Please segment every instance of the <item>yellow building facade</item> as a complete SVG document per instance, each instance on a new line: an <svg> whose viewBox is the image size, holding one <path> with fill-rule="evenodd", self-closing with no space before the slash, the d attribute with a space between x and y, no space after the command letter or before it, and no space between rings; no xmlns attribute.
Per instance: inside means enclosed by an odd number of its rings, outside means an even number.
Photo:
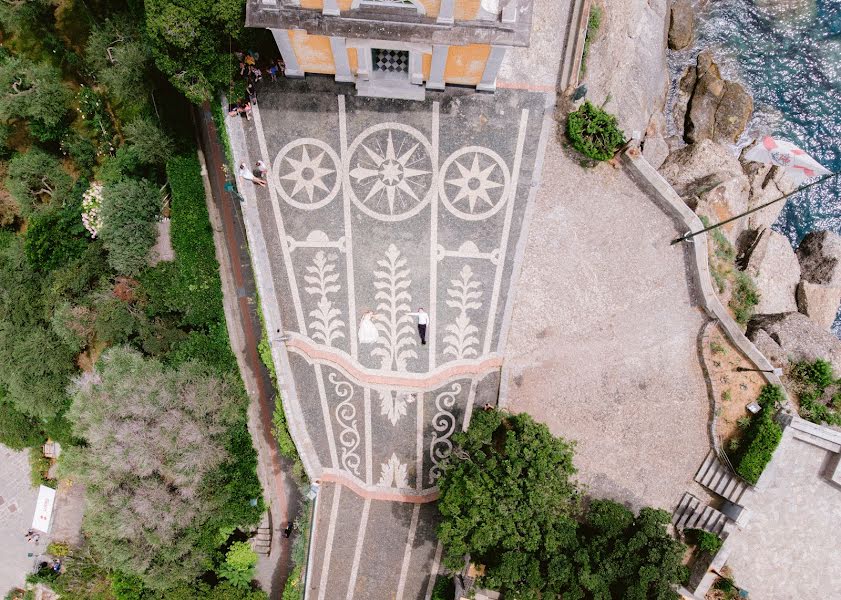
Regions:
<svg viewBox="0 0 841 600"><path fill-rule="evenodd" d="M270 29L285 63L287 77L303 77L309 73L335 76L336 81L354 83L359 95L413 99L424 99L426 90L443 90L447 84L473 87L481 91L494 91L500 66L508 48L528 45L531 22L531 0L249 0L247 11L246 26Z"/></svg>

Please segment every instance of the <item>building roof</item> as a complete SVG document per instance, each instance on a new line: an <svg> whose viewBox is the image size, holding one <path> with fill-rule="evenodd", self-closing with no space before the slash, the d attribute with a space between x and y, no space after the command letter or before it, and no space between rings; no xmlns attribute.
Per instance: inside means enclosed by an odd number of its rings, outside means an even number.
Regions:
<svg viewBox="0 0 841 600"><path fill-rule="evenodd" d="M361 7L339 16L326 15L317 10L304 9L281 2L273 5L257 0L248 0L246 12L246 26L257 28L284 29L304 29L310 34L354 38L399 40L403 42L432 44L461 45L476 43L509 46L529 46L532 18L532 0L510 0L517 4L517 17L515 23L504 23L500 20L494 21L458 21L453 24L438 23L435 19L400 9L393 10L386 7Z"/></svg>

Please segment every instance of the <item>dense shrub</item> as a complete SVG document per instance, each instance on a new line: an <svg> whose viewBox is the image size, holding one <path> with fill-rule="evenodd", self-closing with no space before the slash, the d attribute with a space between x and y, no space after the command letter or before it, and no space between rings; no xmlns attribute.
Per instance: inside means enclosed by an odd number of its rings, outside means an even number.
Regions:
<svg viewBox="0 0 841 600"><path fill-rule="evenodd" d="M119 273L132 276L139 274L148 264L149 254L157 239L157 229L156 224L160 211L160 196L157 186L148 181L127 179L104 187L101 213L102 221L101 238L108 252L108 263Z"/></svg>
<svg viewBox="0 0 841 600"><path fill-rule="evenodd" d="M765 385L757 401L762 408L760 412L752 417L750 424L739 447L740 451L736 459L736 470L738 474L751 484L756 484L765 468L772 458L774 452L782 437L782 430L780 426L774 419L777 406L784 399L780 387L773 385Z"/></svg>
<svg viewBox="0 0 841 600"><path fill-rule="evenodd" d="M826 402L827 389L838 383L835 379L831 363L822 359L817 359L812 362L805 361L797 363L792 367L790 374L795 384L795 389L799 398L799 412L802 417L816 423L827 423L831 425L841 425L841 394L836 387L829 403Z"/></svg>
<svg viewBox="0 0 841 600"><path fill-rule="evenodd" d="M254 577L255 569L258 559L257 555L248 542L234 542L227 551L224 562L218 567L217 572L222 578L227 580L235 587L245 589L249 588Z"/></svg>
<svg viewBox="0 0 841 600"><path fill-rule="evenodd" d="M140 117L127 125L124 129L127 142L132 146L134 151L142 164L157 165L164 165L171 157L173 150L173 143L170 137L148 117Z"/></svg>
<svg viewBox="0 0 841 600"><path fill-rule="evenodd" d="M6 187L17 202L24 216L28 216L38 209L46 205L60 207L71 191L73 183L71 178L62 168L57 159L36 148L32 148L28 152L16 154L9 163Z"/></svg>
<svg viewBox="0 0 841 600"><path fill-rule="evenodd" d="M47 439L41 429L39 421L19 411L9 402L3 400L2 390L0 390L0 443L12 449L19 450L30 447L40 446Z"/></svg>
<svg viewBox="0 0 841 600"><path fill-rule="evenodd" d="M567 124L567 133L574 148L586 156L595 160L603 161L611 159L624 142L624 133L618 128L616 117L587 101L576 111L569 114Z"/></svg>
<svg viewBox="0 0 841 600"><path fill-rule="evenodd" d="M219 276L212 231L207 210L200 166L196 155L175 157L168 162L166 170L172 192L172 242L178 263L180 290L191 298L184 317L184 324L190 326L206 326L223 321L221 282Z"/></svg>
<svg viewBox="0 0 841 600"><path fill-rule="evenodd" d="M760 295L752 278L746 273L742 271L737 271L734 276L732 296L729 305L733 311L735 320L742 325L746 325L753 315L756 306L760 300Z"/></svg>
<svg viewBox="0 0 841 600"><path fill-rule="evenodd" d="M713 533L699 529L687 529L684 533L693 545L697 546L700 551L711 555L715 555L721 547L723 543L720 537Z"/></svg>
<svg viewBox="0 0 841 600"><path fill-rule="evenodd" d="M81 257L85 252L89 242L81 218L81 196L87 184L80 180L75 187L73 192L62 207L51 207L35 214L29 220L24 243L26 257L33 269L40 271L50 271L63 266L69 262Z"/></svg>

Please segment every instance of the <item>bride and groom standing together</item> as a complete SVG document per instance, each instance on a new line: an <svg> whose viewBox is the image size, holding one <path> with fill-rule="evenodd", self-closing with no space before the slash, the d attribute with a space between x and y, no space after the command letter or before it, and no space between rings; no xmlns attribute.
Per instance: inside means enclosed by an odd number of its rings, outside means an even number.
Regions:
<svg viewBox="0 0 841 600"><path fill-rule="evenodd" d="M358 341L362 344L371 344L376 342L379 337L379 333L373 320L374 315L374 311L368 311L363 314L359 327L358 334ZM422 345L426 345L426 332L429 321L429 317L423 308L418 308L417 312L411 313L407 313L411 316L416 316L418 319L417 329Z"/></svg>

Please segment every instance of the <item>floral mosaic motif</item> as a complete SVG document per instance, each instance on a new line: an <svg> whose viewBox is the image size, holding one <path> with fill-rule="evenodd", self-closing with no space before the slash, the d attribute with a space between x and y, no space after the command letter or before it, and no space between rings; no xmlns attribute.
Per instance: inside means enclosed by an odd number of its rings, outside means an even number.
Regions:
<svg viewBox="0 0 841 600"><path fill-rule="evenodd" d="M409 288L411 284L410 271L406 266L408 260L403 257L395 245L391 243L385 254L385 259L377 261L378 269L374 271L377 307L377 311L373 318L376 326L380 333L376 348L371 351L372 355L380 359L382 369L402 371L406 371L408 360L418 357L415 347L417 343L414 333L414 321L409 312L412 298Z"/></svg>
<svg viewBox="0 0 841 600"><path fill-rule="evenodd" d="M407 415L408 405L415 403L416 399L415 394L393 391L379 391L381 407L380 414L387 417L392 425L396 425L400 418Z"/></svg>
<svg viewBox="0 0 841 600"><path fill-rule="evenodd" d="M345 323L341 318L341 310L335 307L328 296L338 293L342 287L338 284L339 275L336 271L337 254L333 253L327 254L323 251L318 251L314 257L313 264L306 267L307 274L303 276L306 283L305 292L319 297L316 309L309 312L311 319L309 326L312 338L328 346L332 346L334 341L345 337L343 330Z"/></svg>
<svg viewBox="0 0 841 600"><path fill-rule="evenodd" d="M356 409L352 402L354 388L350 383L340 380L336 373L331 373L328 378L333 385L336 396L342 400L335 408L335 417L341 429L339 436L339 441L341 448L341 462L344 469L358 476L361 462L360 456L356 451L360 444L361 437L357 428Z"/></svg>
<svg viewBox="0 0 841 600"><path fill-rule="evenodd" d="M452 356L455 360L475 357L479 354L477 348L480 342L478 335L479 331L478 327L472 323L468 311L481 309L482 304L480 300L482 294L480 281L474 279L474 274L470 266L465 264L460 271L458 279L451 280L451 286L447 290L448 299L446 301L446 305L459 311L454 323L447 325L445 329L446 333L443 340L446 345L443 354Z"/></svg>
<svg viewBox="0 0 841 600"><path fill-rule="evenodd" d="M388 461L381 464L381 473L377 485L387 487L405 488L409 487L407 473L408 469L406 464L400 462L395 452L392 454Z"/></svg>
<svg viewBox="0 0 841 600"><path fill-rule="evenodd" d="M429 473L429 483L433 484L441 475L441 463L451 454L453 446L450 439L455 429L456 420L452 410L455 405L457 397L461 392L462 384L455 382L449 390L441 393L436 398L435 403L437 411L432 420L433 432L431 438L429 451L432 464Z"/></svg>
<svg viewBox="0 0 841 600"><path fill-rule="evenodd" d="M353 200L359 208L373 217L388 220L400 220L412 216L428 202L433 184L433 166L430 156L429 142L415 129L398 123L377 124L364 132L349 147L348 176Z"/></svg>

